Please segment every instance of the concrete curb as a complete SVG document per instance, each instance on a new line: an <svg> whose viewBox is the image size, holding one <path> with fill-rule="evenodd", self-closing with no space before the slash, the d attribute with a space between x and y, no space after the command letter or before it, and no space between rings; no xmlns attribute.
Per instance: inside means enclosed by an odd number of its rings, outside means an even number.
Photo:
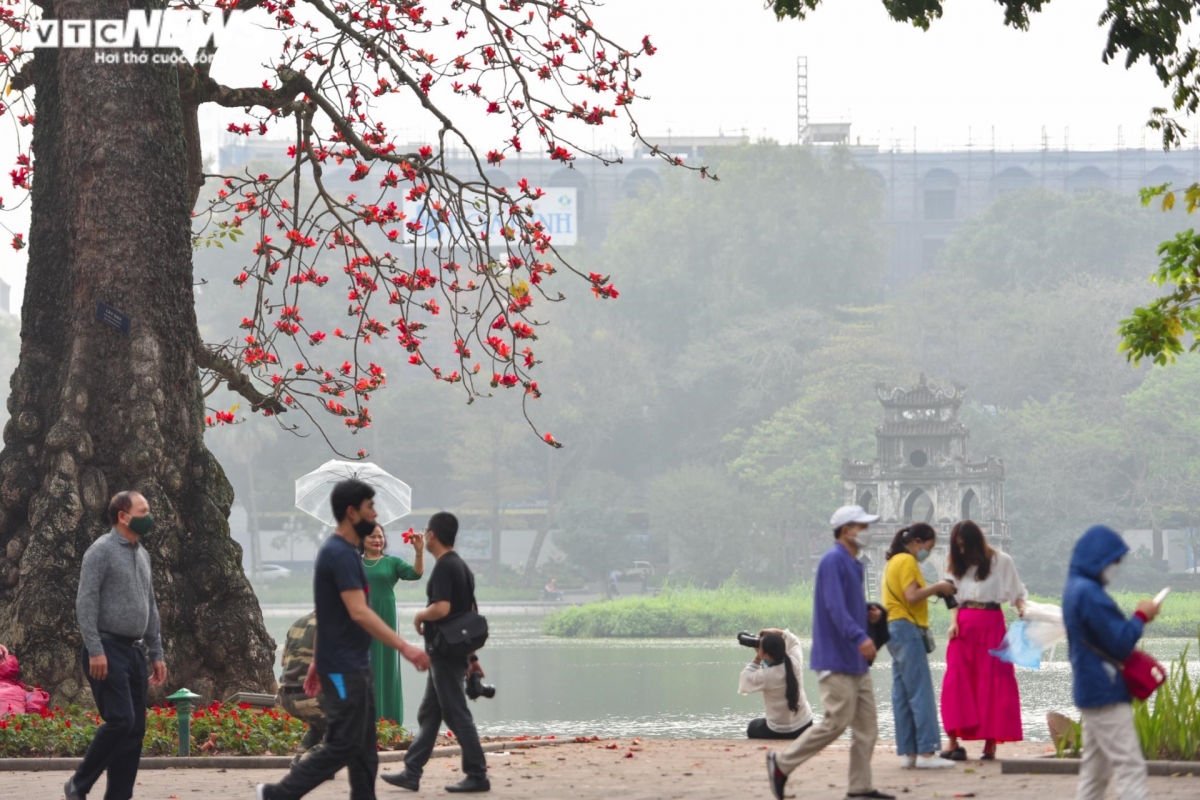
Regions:
<svg viewBox="0 0 1200 800"><path fill-rule="evenodd" d="M1080 759L1067 758L1041 757L1043 758L1018 758L1001 760L1001 774L1061 774L1076 775L1080 772ZM1149 776L1163 776L1200 777L1200 762L1164 761L1149 761L1147 763Z"/></svg>
<svg viewBox="0 0 1200 800"><path fill-rule="evenodd" d="M204 756L198 757L146 757L141 759L139 770L188 769L288 769L294 756ZM0 773L8 771L74 771L82 759L65 757L49 758L0 758ZM491 742L482 744L483 752L497 752L576 743L571 737L562 739ZM393 763L403 761L406 750L379 751L379 763ZM453 757L461 754L461 746L453 745L434 748L432 757Z"/></svg>

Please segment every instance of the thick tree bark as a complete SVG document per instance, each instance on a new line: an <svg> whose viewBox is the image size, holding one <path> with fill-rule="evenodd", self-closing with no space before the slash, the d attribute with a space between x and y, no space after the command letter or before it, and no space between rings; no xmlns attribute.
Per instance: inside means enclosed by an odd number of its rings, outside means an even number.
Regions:
<svg viewBox="0 0 1200 800"><path fill-rule="evenodd" d="M28 275L22 317L20 363L12 378L0 471L0 639L20 655L25 680L49 688L56 702L91 701L80 666L74 602L82 554L109 527L103 519L110 494L134 488L146 495L158 523L146 543L151 555L170 680L151 699L184 685L212 701L239 690L271 689L274 646L242 568L240 549L230 536L227 518L234 495L222 469L203 444L203 410L196 359L199 342L194 308L189 189L177 70L166 66L95 63L94 50L39 50L35 56L36 128ZM97 0L65 0L46 13L61 18L123 18L130 4ZM132 318L127 335L96 320L99 300Z"/></svg>

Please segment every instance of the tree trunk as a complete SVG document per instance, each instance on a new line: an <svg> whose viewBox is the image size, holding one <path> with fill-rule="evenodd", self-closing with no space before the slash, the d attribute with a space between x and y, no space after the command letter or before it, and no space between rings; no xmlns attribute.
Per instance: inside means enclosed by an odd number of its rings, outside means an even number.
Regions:
<svg viewBox="0 0 1200 800"><path fill-rule="evenodd" d="M249 504L248 523L248 529L251 547L251 573L255 580L262 581L262 566L260 532L258 520L257 495L255 481L255 470L252 456L247 462L247 487Z"/></svg>
<svg viewBox="0 0 1200 800"><path fill-rule="evenodd" d="M538 528L524 567L523 580L526 587L533 586L541 550L553 526L560 495L560 489L563 479L563 472L555 469L555 450L550 450L546 455L547 460L545 478L546 497L547 503L545 513ZM574 460L578 459L578 451L564 460L568 465Z"/></svg>
<svg viewBox="0 0 1200 800"><path fill-rule="evenodd" d="M148 540L170 680L150 693L153 700L183 685L213 701L239 690L271 689L274 648L227 526L233 491L221 467L203 444L204 412L196 363L199 338L194 308L190 213L179 91L175 69L151 64L95 64L95 51L39 49L35 58L36 126L28 273L22 319L20 362L12 377L0 470L0 639L21 656L25 680L50 689L56 703L91 700L78 657L80 642L74 607L80 562L86 548L109 527L104 518L109 495L126 488L144 493L158 522ZM45 15L65 18L123 18L129 4L88 0L64 0ZM130 316L128 334L97 321L98 300Z"/></svg>
<svg viewBox="0 0 1200 800"><path fill-rule="evenodd" d="M490 478L491 487L490 498L490 571L493 578L499 575L501 564L502 526L500 509L501 501L501 494L503 485L501 455L504 428L502 424L497 424L494 429L492 435Z"/></svg>
<svg viewBox="0 0 1200 800"><path fill-rule="evenodd" d="M525 586L529 587L533 585L541 550L551 529L553 517L553 511L552 507L547 507L541 523L537 529L535 538L528 555L524 569L523 580Z"/></svg>

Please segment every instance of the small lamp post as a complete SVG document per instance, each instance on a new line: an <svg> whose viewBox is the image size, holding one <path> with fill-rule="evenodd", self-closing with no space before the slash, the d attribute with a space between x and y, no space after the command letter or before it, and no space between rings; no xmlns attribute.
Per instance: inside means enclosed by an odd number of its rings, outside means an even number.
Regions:
<svg viewBox="0 0 1200 800"><path fill-rule="evenodd" d="M164 699L174 704L177 711L177 719L179 743L178 752L179 757L186 757L190 755L190 732L191 712L195 701L202 698L191 692L186 688L182 688Z"/></svg>

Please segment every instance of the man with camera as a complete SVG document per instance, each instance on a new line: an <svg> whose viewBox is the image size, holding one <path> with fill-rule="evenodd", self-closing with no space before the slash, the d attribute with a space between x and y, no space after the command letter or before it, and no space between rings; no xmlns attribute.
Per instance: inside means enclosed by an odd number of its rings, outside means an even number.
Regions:
<svg viewBox="0 0 1200 800"><path fill-rule="evenodd" d="M425 533L426 550L437 560L427 584L428 606L415 615L414 626L425 637L426 649L430 656L430 667L425 694L418 711L418 732L405 756L405 769L397 775L382 775L385 783L418 792L424 766L430 757L443 720L461 746L463 781L444 787L447 792L459 793L491 791L485 758L467 701L467 692L473 698L494 696L494 688L481 683L484 673L474 653L457 656L446 653L443 643L449 636L439 636L439 625L452 624L456 630L469 613L478 617L474 593L474 578L468 566L454 549L458 528L457 517L447 512L437 512L430 518Z"/></svg>

